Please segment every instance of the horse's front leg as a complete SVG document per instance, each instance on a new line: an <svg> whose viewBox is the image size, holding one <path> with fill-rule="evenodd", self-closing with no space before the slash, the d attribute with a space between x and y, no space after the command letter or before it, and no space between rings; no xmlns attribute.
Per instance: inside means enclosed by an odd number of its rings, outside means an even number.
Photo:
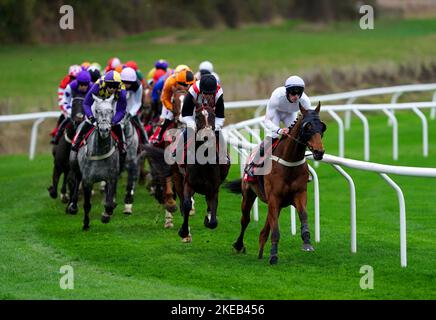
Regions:
<svg viewBox="0 0 436 320"><path fill-rule="evenodd" d="M115 207L116 207L115 201L116 191L117 182L117 178L116 177L107 181L106 187L105 200L105 206L104 204L105 210L103 214L102 213L101 221L104 223L108 223Z"/></svg>
<svg viewBox="0 0 436 320"><path fill-rule="evenodd" d="M70 194L70 201L66 209L66 213L73 214L77 214L78 210L78 206L79 188L81 180L82 180L81 173L74 170L70 169L70 177L69 177L71 185Z"/></svg>
<svg viewBox="0 0 436 320"><path fill-rule="evenodd" d="M61 201L64 203L68 203L69 199L69 197L67 193L67 185L69 172L69 168L65 168L64 172L63 181L61 189Z"/></svg>
<svg viewBox="0 0 436 320"><path fill-rule="evenodd" d="M314 249L311 244L310 239L310 232L308 224L308 220L306 208L307 202L307 193L305 190L304 192L298 193L294 198L294 202L296 206L296 208L298 212L301 225L301 237L303 241L302 250L305 251L314 251Z"/></svg>
<svg viewBox="0 0 436 320"><path fill-rule="evenodd" d="M218 223L216 216L218 203L218 190L216 190L216 192L211 193L213 194L206 195L206 199L208 208L207 216L206 214L204 221L204 224L207 228L214 229L217 227Z"/></svg>
<svg viewBox="0 0 436 320"><path fill-rule="evenodd" d="M84 198L84 211L83 230L85 231L89 230L90 226L90 220L89 215L91 208L91 200L92 184L87 184L83 183L82 188L83 186Z"/></svg>
<svg viewBox="0 0 436 320"><path fill-rule="evenodd" d="M135 183L137 179L138 175L138 167L137 163L134 159L130 159L128 163L128 177L126 189L126 192L124 200L124 214L131 214L132 212L132 206L134 198L134 193Z"/></svg>
<svg viewBox="0 0 436 320"><path fill-rule="evenodd" d="M280 209L279 200L276 196L272 195L269 199L268 208L268 215L267 219L271 230L271 244L272 244L270 253L270 257L269 261L271 265L277 264L278 260L278 243L280 238L279 225L279 219Z"/></svg>
<svg viewBox="0 0 436 320"><path fill-rule="evenodd" d="M52 185L48 187L49 194L51 198L56 199L57 197L57 193L59 180L62 173L62 169L60 165L56 163L58 162L56 160L55 158L53 171L52 178Z"/></svg>
<svg viewBox="0 0 436 320"><path fill-rule="evenodd" d="M181 237L183 242L190 242L192 241L192 237L190 233L189 224L189 213L192 207L192 202L191 197L193 196L194 192L190 186L185 182L184 184L183 199L183 216L184 220L182 225L178 233L180 237Z"/></svg>

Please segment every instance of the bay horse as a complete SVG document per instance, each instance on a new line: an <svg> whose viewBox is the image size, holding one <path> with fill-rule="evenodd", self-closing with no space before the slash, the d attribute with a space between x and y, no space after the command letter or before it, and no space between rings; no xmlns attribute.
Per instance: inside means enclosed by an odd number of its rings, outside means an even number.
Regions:
<svg viewBox="0 0 436 320"><path fill-rule="evenodd" d="M183 242L192 242L192 236L190 232L189 223L190 212L193 205L193 197L196 192L205 196L207 204L207 213L204 219L204 223L205 227L212 229L216 228L218 224L217 216L218 200L220 186L227 176L230 168L230 162L228 159L225 145L221 145L217 139L215 131L215 114L214 107L203 105L197 107L195 111L195 117L197 132L193 133L194 137L193 143L195 151L195 159L194 163L190 163L188 159L187 164L178 164L176 162L173 166L173 174L176 190L180 203L180 209L184 219L183 223L178 232ZM200 152L198 152L201 147L206 159L199 160ZM187 152L189 159L189 145ZM193 131L190 127L185 129ZM218 135L222 133L217 131ZM198 137L200 141L196 141Z"/></svg>
<svg viewBox="0 0 436 320"><path fill-rule="evenodd" d="M64 133L59 140L58 144L53 146L53 150L54 164L52 178L52 185L48 187L49 195L54 199L56 199L58 194L58 184L61 176L63 173L63 182L61 188L61 201L64 203L68 203L70 197L67 192L67 183L68 183L70 191L72 187L69 175L70 170L69 161L69 156L71 148L71 143L74 137L77 126L80 124L84 117L83 104L84 98L79 96L72 99L71 118L65 128Z"/></svg>
<svg viewBox="0 0 436 320"><path fill-rule="evenodd" d="M84 194L84 213L83 230L88 230L90 226L89 213L91 209L91 197L92 187L95 182L105 181L105 202L104 206L105 210L102 215L101 220L104 223L108 223L115 207L116 207L115 201L117 182L119 175L119 150L111 130L111 121L114 115L114 109L113 105L114 95L105 100L93 95L95 101L93 107L96 120L96 126L90 134L85 143L77 153L77 160L70 156L70 165L75 171L75 180L74 193L69 207L74 205L77 209L78 191L78 186L81 180Z"/></svg>
<svg viewBox="0 0 436 320"><path fill-rule="evenodd" d="M173 214L177 209L177 205L175 198L172 169L170 165L166 163L164 155L165 153L165 149L171 144L166 138L166 133L162 141L162 142L156 145L150 144L146 145L145 152L150 164L152 179L153 196L159 201L157 202L164 204L165 210L165 221L164 228L173 228ZM182 127L182 123L179 118L180 117L184 98L187 93L187 90L175 89L172 97L174 120L167 129L168 130ZM194 214L194 210L192 210L190 215Z"/></svg>
<svg viewBox="0 0 436 320"><path fill-rule="evenodd" d="M279 216L282 208L292 205L297 209L301 225L301 237L303 241L302 251L314 251L310 241L310 234L306 209L307 201L307 184L309 176L308 166L305 160L305 152L307 147L312 152L314 160L322 160L325 151L322 140L323 134L327 127L319 118L321 104L319 103L315 110L306 110L299 104L301 115L291 127L289 133L281 138L271 155L272 164L270 173L263 176L263 189L256 180L249 182L245 179L239 180L228 185L232 192L242 193L242 200L241 209L242 213L240 234L233 246L237 253L245 252L243 240L245 231L250 221L250 211L257 196L268 205L268 215L264 226L260 233L258 258L262 259L265 244L271 231L271 248L269 261L272 265L278 263L278 244L280 236L279 227Z"/></svg>

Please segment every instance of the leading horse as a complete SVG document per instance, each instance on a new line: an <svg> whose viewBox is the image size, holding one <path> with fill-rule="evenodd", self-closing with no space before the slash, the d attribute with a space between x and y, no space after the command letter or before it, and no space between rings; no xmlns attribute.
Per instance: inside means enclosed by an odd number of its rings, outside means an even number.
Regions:
<svg viewBox="0 0 436 320"><path fill-rule="evenodd" d="M250 211L257 196L268 205L268 216L259 237L259 260L263 257L264 246L271 231L271 248L269 262L275 265L278 261L278 244L280 236L278 219L282 208L292 205L297 209L301 225L301 235L303 242L302 251L314 251L310 241L310 234L306 209L307 201L307 184L309 176L308 167L305 158L306 147L311 151L315 160L322 160L324 153L324 147L322 141L323 134L327 126L320 120L319 115L321 104L319 103L315 110L306 110L299 104L301 115L290 129L289 133L281 138L271 156L271 171L263 177L263 186L257 181L248 181L244 179L228 184L232 192L242 192L242 200L241 209L242 213L240 234L233 246L237 252L245 252L243 240L245 231L250 221Z"/></svg>
<svg viewBox="0 0 436 320"><path fill-rule="evenodd" d="M112 136L111 123L114 113L113 102L114 96L104 100L94 95L96 126L90 134L85 144L81 147L77 153L77 159L70 157L70 165L75 171L76 175L74 193L71 205L77 207L78 189L78 185L81 179L84 195L84 213L83 230L89 230L89 213L91 209L91 197L92 187L95 182L106 181L105 192L105 202L104 206L105 210L101 218L102 223L108 223L116 205L114 201L116 194L116 190L119 173L119 150L115 140Z"/></svg>

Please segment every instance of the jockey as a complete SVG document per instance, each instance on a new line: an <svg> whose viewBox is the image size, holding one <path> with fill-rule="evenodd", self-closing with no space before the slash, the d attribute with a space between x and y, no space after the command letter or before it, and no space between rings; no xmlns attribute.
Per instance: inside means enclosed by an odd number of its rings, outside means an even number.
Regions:
<svg viewBox="0 0 436 320"><path fill-rule="evenodd" d="M165 82L168 77L174 73L174 71L170 69L170 72L163 73L163 74L158 70L155 74L153 80L154 78L154 82L151 94L151 106L154 114L156 115L160 115L161 111L159 107L159 104L162 92Z"/></svg>
<svg viewBox="0 0 436 320"><path fill-rule="evenodd" d="M224 124L225 119L224 112L224 106L223 89L219 86L215 77L210 74L205 74L189 88L188 92L184 99L182 111L182 120L186 123L186 127L181 134L186 145L188 139L187 134L189 128L195 132L196 128L195 115L195 108L202 105L208 105L214 108L215 112L215 135L218 136ZM173 158L177 154L175 149L173 152Z"/></svg>
<svg viewBox="0 0 436 320"><path fill-rule="evenodd" d="M140 69L139 69L137 64L136 61L130 60L132 61L127 61L124 65L125 67L129 67L135 70L137 77L137 78L141 83L144 88L145 82L144 76L142 73Z"/></svg>
<svg viewBox="0 0 436 320"><path fill-rule="evenodd" d="M89 73L91 77L91 80L94 84L101 76L100 69L98 69L98 67L94 65L91 65L87 70Z"/></svg>
<svg viewBox="0 0 436 320"><path fill-rule="evenodd" d="M71 120L71 115L72 101L74 97L85 97L87 93L91 88L93 84L91 81L91 77L88 71L82 71L77 75L77 79L68 84L65 90L62 101L63 109L66 112L67 116L62 122L59 126L55 137L54 144L58 144L59 140L62 135L64 130Z"/></svg>
<svg viewBox="0 0 436 320"><path fill-rule="evenodd" d="M279 87L274 90L267 104L265 119L265 127L267 128L266 137L272 138L272 146L278 140L279 136L289 134L290 128L297 118L299 110L299 102L306 109L311 109L310 98L304 93L305 85L303 79L298 76L293 75L287 79L284 86ZM258 154L263 157L265 140L259 145ZM254 159L246 170L246 173L251 177L253 173L251 169L254 165ZM284 126L280 128L280 122L283 122Z"/></svg>
<svg viewBox="0 0 436 320"><path fill-rule="evenodd" d="M202 75L206 74L210 74L214 75L217 80L218 84L220 84L220 79L217 73L214 72L214 68L212 63L209 61L204 61L200 63L199 67L199 71L195 74L196 79L200 79Z"/></svg>
<svg viewBox="0 0 436 320"><path fill-rule="evenodd" d="M194 128L196 127L195 120L195 110L197 105L207 104L215 108L215 131L220 131L224 124L225 119L224 114L224 108L223 89L219 86L215 77L210 74L205 74L189 88L188 94L185 97L182 112L182 118L188 127Z"/></svg>
<svg viewBox="0 0 436 320"><path fill-rule="evenodd" d="M169 65L167 61L163 59L160 59L155 62L154 68L151 69L148 73L146 79L147 83L151 86L153 83L155 73L159 70L164 70L162 71L167 72L170 70Z"/></svg>
<svg viewBox="0 0 436 320"><path fill-rule="evenodd" d="M152 139L153 143L160 143L164 133L167 128L174 119L172 98L175 91L178 90L187 90L191 85L195 83L195 78L193 73L188 66L179 67L176 70L174 74L168 77L165 81L161 96L162 106L162 110L160 120L162 122L157 138Z"/></svg>
<svg viewBox="0 0 436 320"><path fill-rule="evenodd" d="M65 90L68 84L72 82L82 70L81 66L77 65L70 65L68 75L64 77L60 84L58 88L58 105L61 112L61 114L58 119L57 122L56 126L52 131L50 134L52 137L50 143L55 144L56 140L56 136L60 125L65 119L68 115L66 111L63 108L62 100L64 95Z"/></svg>
<svg viewBox="0 0 436 320"><path fill-rule="evenodd" d="M91 63L88 61L84 61L81 65L82 70L88 70L89 66L90 68Z"/></svg>
<svg viewBox="0 0 436 320"><path fill-rule="evenodd" d="M99 79L88 92L83 103L83 108L87 119L79 131L76 135L72 144L72 150L77 152L84 137L96 123L96 121L91 108L94 102L93 95L106 99L115 94L116 110L114 117L112 119L112 129L119 141L119 148L122 156L126 154L125 144L124 140L123 131L119 123L125 115L127 102L126 95L126 90L124 84L122 83L120 74L115 71L109 71L105 76Z"/></svg>
<svg viewBox="0 0 436 320"><path fill-rule="evenodd" d="M146 133L144 127L139 118L138 113L142 105L142 101L143 87L134 69L129 67L127 67L122 70L121 75L121 80L124 84L126 88L127 94L127 107L126 109L127 117L129 117L135 128L139 131L140 137L140 143L144 144L148 143L148 138Z"/></svg>
<svg viewBox="0 0 436 320"><path fill-rule="evenodd" d="M107 72L114 71L120 64L121 66L121 62L119 58L115 57L114 57L110 59L109 58L107 65L104 70L104 74L109 73Z"/></svg>

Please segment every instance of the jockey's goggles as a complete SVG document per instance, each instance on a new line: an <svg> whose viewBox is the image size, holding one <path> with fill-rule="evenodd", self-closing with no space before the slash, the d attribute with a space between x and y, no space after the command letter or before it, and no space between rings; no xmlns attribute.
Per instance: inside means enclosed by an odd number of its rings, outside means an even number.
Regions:
<svg viewBox="0 0 436 320"><path fill-rule="evenodd" d="M108 88L115 89L119 87L119 82L111 81L107 81L106 83L106 87Z"/></svg>
<svg viewBox="0 0 436 320"><path fill-rule="evenodd" d="M304 91L304 88L302 87L292 87L290 88L286 88L286 91L288 95L290 94L295 96L296 95L301 96Z"/></svg>

